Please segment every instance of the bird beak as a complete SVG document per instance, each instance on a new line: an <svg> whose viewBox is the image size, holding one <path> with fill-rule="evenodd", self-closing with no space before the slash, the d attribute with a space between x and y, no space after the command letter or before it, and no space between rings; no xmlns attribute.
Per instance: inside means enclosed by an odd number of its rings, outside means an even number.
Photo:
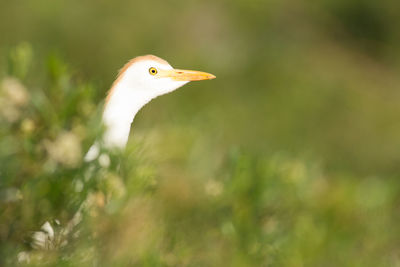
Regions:
<svg viewBox="0 0 400 267"><path fill-rule="evenodd" d="M170 70L160 70L157 75L159 77L166 78L170 78L176 81L191 81L210 80L215 78L217 77L212 74L208 73L199 71L187 70L174 69Z"/></svg>

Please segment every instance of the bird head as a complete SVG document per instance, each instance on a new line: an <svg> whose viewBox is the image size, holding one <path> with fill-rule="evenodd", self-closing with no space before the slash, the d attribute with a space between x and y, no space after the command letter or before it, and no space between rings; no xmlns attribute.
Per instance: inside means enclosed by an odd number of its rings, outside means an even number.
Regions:
<svg viewBox="0 0 400 267"><path fill-rule="evenodd" d="M149 100L156 97L173 91L191 81L207 80L216 78L215 76L205 72L188 70L174 69L167 61L152 55L147 55L134 58L126 64L120 72L119 76L110 90L109 97L111 96L115 87L121 84L131 92L127 94L131 94L135 97L140 97Z"/></svg>
<svg viewBox="0 0 400 267"><path fill-rule="evenodd" d="M103 115L103 122L106 127L106 131L104 135L104 143L109 147L124 147L128 139L131 124L137 112L147 103L152 99L156 97L173 91L191 81L207 80L216 78L211 74L199 71L174 69L167 61L152 55L147 55L134 58L125 65L121 70L116 80L109 91L105 104Z"/></svg>

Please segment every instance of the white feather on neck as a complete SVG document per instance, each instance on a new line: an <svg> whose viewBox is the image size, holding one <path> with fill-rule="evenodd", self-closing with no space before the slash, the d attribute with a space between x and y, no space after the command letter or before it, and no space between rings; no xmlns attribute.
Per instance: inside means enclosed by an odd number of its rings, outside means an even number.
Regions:
<svg viewBox="0 0 400 267"><path fill-rule="evenodd" d="M118 148L123 149L127 143L131 126L135 116L140 109L152 99L146 94L144 94L145 90L135 90L129 80L122 78L120 82L115 87L113 94L106 105L103 115L103 122L106 128L103 138L104 145L108 148Z"/></svg>
<svg viewBox="0 0 400 267"><path fill-rule="evenodd" d="M105 127L105 131L103 135L102 142L103 146L109 149L123 149L128 141L131 125L137 112L153 98L155 97L149 95L146 91L147 88L140 88L138 91L136 87L140 85L134 83L128 76L124 75L113 89L112 95L109 99L105 106L102 118L102 121ZM98 157L100 152L99 142L95 142L91 147L85 156L85 161L91 161Z"/></svg>

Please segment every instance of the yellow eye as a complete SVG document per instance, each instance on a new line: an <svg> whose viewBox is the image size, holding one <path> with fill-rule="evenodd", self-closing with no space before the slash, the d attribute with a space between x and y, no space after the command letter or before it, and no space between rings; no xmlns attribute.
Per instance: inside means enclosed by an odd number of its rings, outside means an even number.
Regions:
<svg viewBox="0 0 400 267"><path fill-rule="evenodd" d="M157 70L156 68L152 67L149 69L149 73L152 75L156 75L158 71Z"/></svg>

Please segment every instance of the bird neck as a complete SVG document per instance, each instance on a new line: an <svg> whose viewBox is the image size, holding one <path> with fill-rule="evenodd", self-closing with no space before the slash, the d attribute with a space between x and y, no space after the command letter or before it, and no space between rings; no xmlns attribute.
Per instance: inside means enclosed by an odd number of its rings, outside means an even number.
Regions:
<svg viewBox="0 0 400 267"><path fill-rule="evenodd" d="M122 149L125 147L128 140L130 129L135 116L140 109L152 99L144 95L142 90L135 90L135 84L123 79L111 88L111 91L103 113L103 122L106 128L103 137L104 145L108 148L118 148Z"/></svg>

